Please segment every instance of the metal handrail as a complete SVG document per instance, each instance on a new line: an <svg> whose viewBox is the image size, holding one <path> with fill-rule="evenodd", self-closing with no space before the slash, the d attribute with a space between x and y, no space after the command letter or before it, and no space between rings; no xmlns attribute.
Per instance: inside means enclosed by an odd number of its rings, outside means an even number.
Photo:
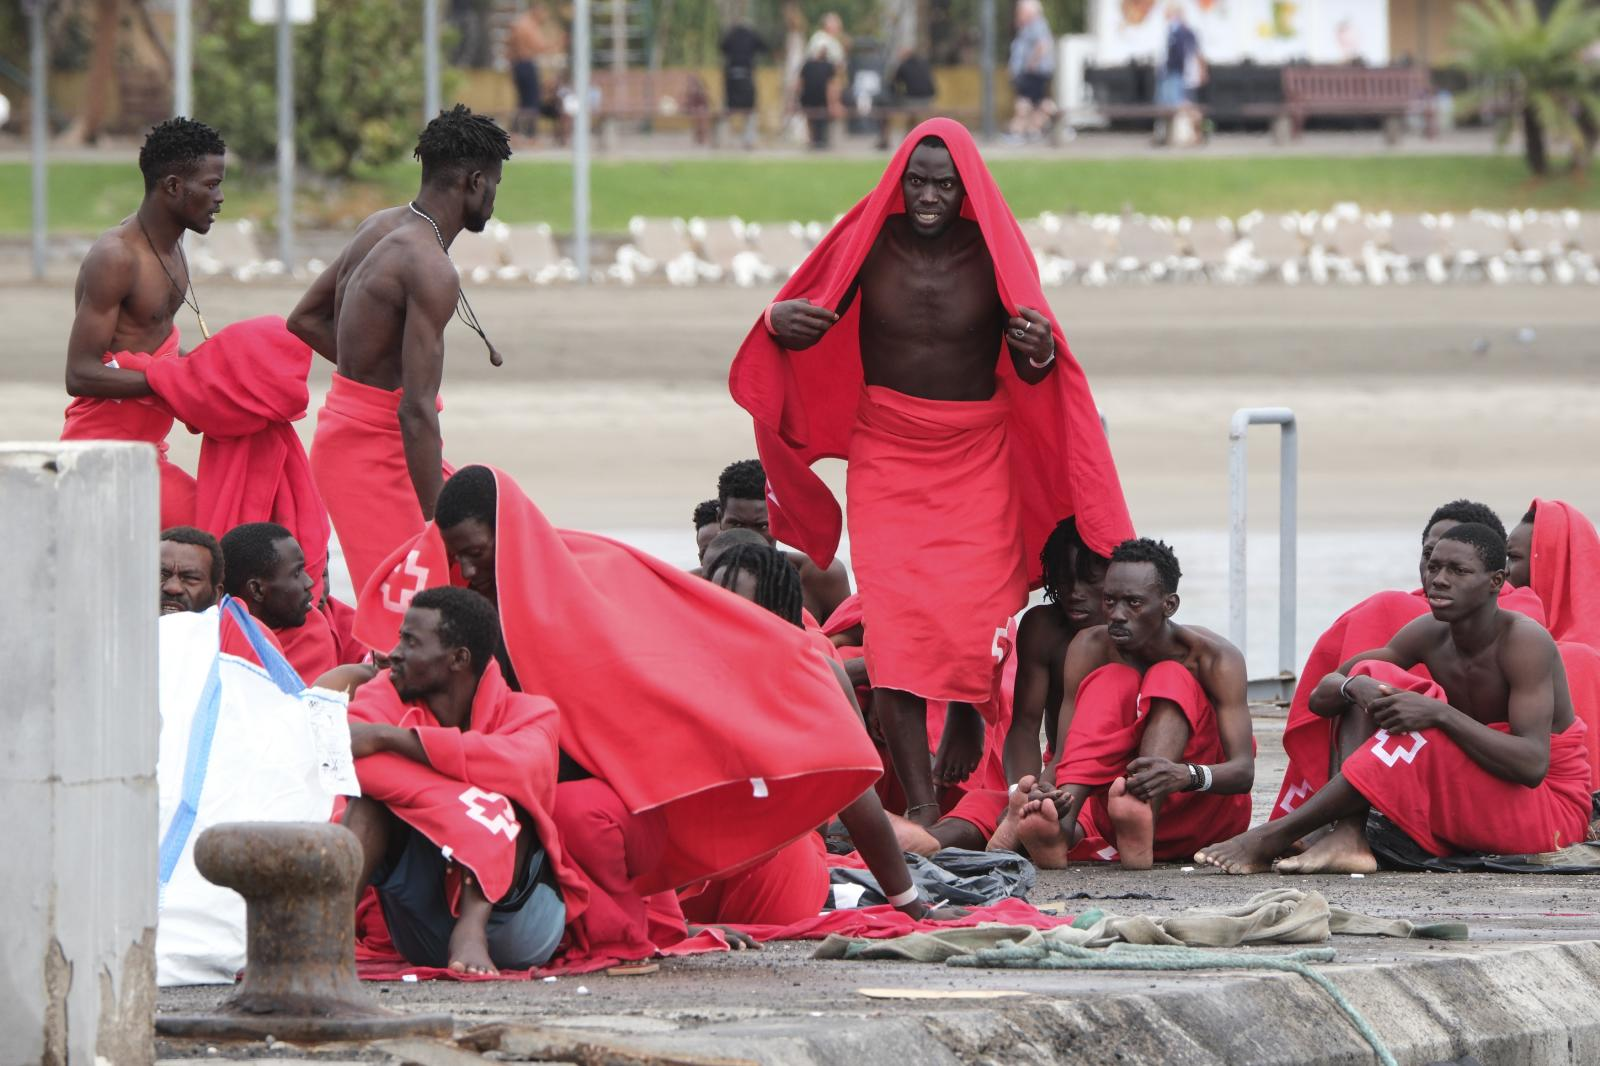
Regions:
<svg viewBox="0 0 1600 1066"><path fill-rule="evenodd" d="M1295 412L1285 406L1238 409L1231 418L1229 468L1230 514L1228 583L1229 597L1229 638L1245 654L1247 646L1247 465L1248 430L1251 425L1280 425L1279 606L1278 675L1249 681L1250 699L1288 702L1296 679L1296 647L1298 444Z"/></svg>

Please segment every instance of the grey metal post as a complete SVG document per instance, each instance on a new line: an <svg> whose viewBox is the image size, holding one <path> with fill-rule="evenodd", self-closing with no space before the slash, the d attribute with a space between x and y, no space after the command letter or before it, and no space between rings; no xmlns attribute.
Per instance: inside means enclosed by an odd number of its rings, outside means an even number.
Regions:
<svg viewBox="0 0 1600 1066"><path fill-rule="evenodd" d="M427 123L437 116L441 108L441 89L439 55L440 49L440 33L438 0L424 0L423 9L424 86L423 123Z"/></svg>
<svg viewBox="0 0 1600 1066"><path fill-rule="evenodd" d="M45 40L46 0L32 0L30 7L30 112L32 227L32 272L35 280L42 280L45 276L47 261L47 160L49 140L47 97L48 85L48 65Z"/></svg>
<svg viewBox="0 0 1600 1066"><path fill-rule="evenodd" d="M995 21L996 17L995 0L982 0L980 7L981 30L980 37L981 128L984 139L993 139L997 132L994 85L995 73Z"/></svg>
<svg viewBox="0 0 1600 1066"><path fill-rule="evenodd" d="M581 284L588 284L591 279L590 220L590 153L591 33L590 0L575 0L572 40L573 87L577 103L573 134L573 213L574 259Z"/></svg>
<svg viewBox="0 0 1600 1066"><path fill-rule="evenodd" d="M175 115L193 117L192 86L193 49L192 44L192 0L174 0L174 40L173 55L174 77L174 98L173 111Z"/></svg>
<svg viewBox="0 0 1600 1066"><path fill-rule="evenodd" d="M1275 677L1250 681L1250 698L1288 699L1292 693L1296 670L1297 548L1298 449L1296 420L1292 409L1280 407L1238 409L1230 422L1229 493L1229 638L1245 654L1247 650L1247 462L1248 428L1254 424L1280 425L1279 600L1278 673Z"/></svg>
<svg viewBox="0 0 1600 1066"><path fill-rule="evenodd" d="M294 241L293 226L295 167L292 31L289 19L288 0L276 0L277 28L277 135L279 258L286 272L292 271L294 260Z"/></svg>
<svg viewBox="0 0 1600 1066"><path fill-rule="evenodd" d="M0 880L0 953L10 972L0 1004L0 1062L149 1065L154 1058L155 930L157 919L157 577L158 483L154 450L145 444L102 442L0 443L0 539L0 587L27 590L28 610L0 622L0 670L12 708L0 766L0 808L7 812L6 851L17 857Z"/></svg>

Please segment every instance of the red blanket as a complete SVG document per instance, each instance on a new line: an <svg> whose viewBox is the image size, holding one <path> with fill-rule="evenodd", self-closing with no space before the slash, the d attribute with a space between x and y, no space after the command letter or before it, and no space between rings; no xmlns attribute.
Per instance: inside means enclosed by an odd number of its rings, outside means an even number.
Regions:
<svg viewBox="0 0 1600 1066"><path fill-rule="evenodd" d="M1574 507L1561 501L1536 499L1530 574L1530 585L1542 601L1548 620L1548 627L1557 640L1579 642L1600 650L1600 537L1593 523Z"/></svg>
<svg viewBox="0 0 1600 1066"><path fill-rule="evenodd" d="M827 852L821 836L811 831L777 851L759 863L737 873L685 892L679 899L685 919L695 924L752 924L785 926L815 917L827 902L829 887Z"/></svg>
<svg viewBox="0 0 1600 1066"><path fill-rule="evenodd" d="M1569 641L1558 641L1557 646L1563 662L1571 701L1576 715L1585 725L1584 746L1595 788L1600 789L1600 651L1588 644Z"/></svg>
<svg viewBox="0 0 1600 1066"><path fill-rule="evenodd" d="M273 521L289 529L305 552L307 570L319 588L325 571L330 528L327 513L311 476L310 463L292 423L305 416L308 400L307 377L312 357L310 348L287 331L282 318L266 316L229 325L180 360L154 361L146 371L151 387L175 416L193 432L203 435L198 471L194 524L219 536L244 522Z"/></svg>
<svg viewBox="0 0 1600 1066"><path fill-rule="evenodd" d="M1407 593L1396 590L1381 591L1344 612L1316 642L1303 668L1292 699L1283 739L1289 764L1268 820L1276 819L1293 811L1328 781L1334 720L1318 716L1309 709L1310 695L1323 678L1354 655L1385 646L1402 627L1429 612L1423 589ZM1528 615L1543 624L1546 617L1537 597L1528 590L1502 586L1500 603L1503 608Z"/></svg>
<svg viewBox="0 0 1600 1066"><path fill-rule="evenodd" d="M661 860L637 887L647 893L711 878L750 864L833 817L878 777L877 756L823 656L804 631L731 593L607 537L553 528L512 479L497 471L496 583L507 650L522 688L549 696L561 707L561 749L614 788L631 812L662 811L668 840ZM397 549L367 583L358 608L357 636L373 647L390 647L405 606L417 589L449 583L448 558L431 523L414 541Z"/></svg>
<svg viewBox="0 0 1600 1066"><path fill-rule="evenodd" d="M757 320L730 367L730 392L754 419L757 445L769 482L769 516L773 534L825 567L835 555L843 522L837 500L809 467L820 458L848 458L863 381L857 326L862 301L857 300L818 345L802 352L785 352ZM1029 387L1017 380L1008 356L998 357L997 377L1010 398L1005 428L1022 529L1021 555L1029 582L1039 579L1038 556L1046 538L1062 518L1075 514L1085 543L1102 555L1133 534L1120 484L1086 379L1057 324L1053 327L1059 366L1040 385ZM894 155L877 187L834 226L780 291L777 299L807 298L816 304L837 309L888 217L905 210L900 180L911 152L924 136L938 136L946 143L967 191L962 216L978 222L994 262L999 295L1009 313L1024 305L1052 316L1038 280L1037 263L969 133L959 123L937 117L914 128ZM982 556L961 562L963 566L985 566ZM1000 560L1007 573L1017 560Z"/></svg>
<svg viewBox="0 0 1600 1066"><path fill-rule="evenodd" d="M338 536L353 587L359 592L395 547L412 539L425 525L406 463L403 441L397 413L403 390L388 391L365 385L336 373L319 415L310 459L312 471ZM446 478L454 471L447 462L442 469Z"/></svg>
<svg viewBox="0 0 1600 1066"><path fill-rule="evenodd" d="M516 881L515 852L521 825L511 804L515 803L531 816L566 901L569 922L585 909L588 883L567 861L551 813L555 803L558 751L559 713L549 699L510 691L495 662L480 676L468 730L441 726L425 706L403 703L385 671L357 691L348 708L351 721L387 724L415 730L425 748L430 766L386 752L357 760L356 771L364 795L379 801L476 875L487 898L501 899Z"/></svg>
<svg viewBox="0 0 1600 1066"><path fill-rule="evenodd" d="M1078 784L1101 788L1126 775L1128 763L1137 757L1151 699L1173 701L1187 717L1192 733L1179 762L1210 765L1226 761L1213 704L1198 680L1177 661L1156 663L1142 675L1124 664L1105 664L1085 678L1075 697L1075 712L1056 777L1057 785ZM1252 805L1249 794L1181 792L1166 796L1156 821L1154 855L1157 861L1185 860L1201 848L1248 829ZM1115 846L1117 836L1101 791L1085 803L1094 834Z"/></svg>
<svg viewBox="0 0 1600 1066"><path fill-rule="evenodd" d="M852 593L836 607L822 626L823 633L831 638L863 622L863 613L859 593Z"/></svg>
<svg viewBox="0 0 1600 1066"><path fill-rule="evenodd" d="M173 413L156 395L134 399L121 400L92 397L74 397L65 411L61 440L110 440L147 442L156 446L161 489L160 520L162 528L194 524L196 480L168 459L169 445L166 439L174 423ZM101 357L104 364L124 369L147 372L154 363L172 361L179 359L179 331L175 325L167 338L154 353L108 352Z"/></svg>
<svg viewBox="0 0 1600 1066"><path fill-rule="evenodd" d="M325 616L314 608L307 615L305 623L298 627L272 630L283 650L285 656L308 686L313 685L321 675L341 664L334 635Z"/></svg>
<svg viewBox="0 0 1600 1066"><path fill-rule="evenodd" d="M1591 782L1583 721L1577 718L1565 731L1551 736L1550 766L1542 783L1532 788L1497 777L1474 761L1440 729L1393 735L1381 729L1343 764L1341 773L1368 801L1429 853L1440 856L1468 853L1507 855L1555 851L1585 840L1591 807ZM1446 693L1430 679L1381 662L1361 662L1351 671L1443 701ZM1490 723L1490 728L1508 733L1507 723Z"/></svg>

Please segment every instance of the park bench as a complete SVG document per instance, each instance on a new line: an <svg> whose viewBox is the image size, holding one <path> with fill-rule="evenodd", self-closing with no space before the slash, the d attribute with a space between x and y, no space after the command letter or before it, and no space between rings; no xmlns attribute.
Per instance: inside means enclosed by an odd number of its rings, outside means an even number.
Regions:
<svg viewBox="0 0 1600 1066"><path fill-rule="evenodd" d="M1280 110L1290 138L1302 136L1307 118L1321 116L1374 117L1382 120L1386 142L1396 143L1400 137L1406 116L1420 110L1424 117L1426 137L1437 136L1437 120L1427 70L1413 68L1368 68L1353 66L1288 66L1282 71L1283 101Z"/></svg>
<svg viewBox="0 0 1600 1066"><path fill-rule="evenodd" d="M616 146L620 125L627 123L644 123L666 118L683 118L688 120L696 143L705 145L711 138L712 118L709 93L703 80L694 70L666 69L652 72L648 70L626 70L619 75L612 70L596 70L593 75L593 83L598 90L599 102L595 116L604 146L610 149Z"/></svg>

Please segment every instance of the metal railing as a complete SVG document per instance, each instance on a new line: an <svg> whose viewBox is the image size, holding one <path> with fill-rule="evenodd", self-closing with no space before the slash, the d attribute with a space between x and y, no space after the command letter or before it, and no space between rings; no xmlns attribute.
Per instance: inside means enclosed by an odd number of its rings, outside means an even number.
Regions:
<svg viewBox="0 0 1600 1066"><path fill-rule="evenodd" d="M1278 674L1248 681L1249 699L1287 702L1292 695L1296 678L1296 647L1298 442L1295 414L1285 407L1240 408L1233 414L1230 426L1229 487L1230 491L1228 588L1230 640L1247 655L1247 466L1248 432L1250 425L1280 425L1279 600Z"/></svg>

